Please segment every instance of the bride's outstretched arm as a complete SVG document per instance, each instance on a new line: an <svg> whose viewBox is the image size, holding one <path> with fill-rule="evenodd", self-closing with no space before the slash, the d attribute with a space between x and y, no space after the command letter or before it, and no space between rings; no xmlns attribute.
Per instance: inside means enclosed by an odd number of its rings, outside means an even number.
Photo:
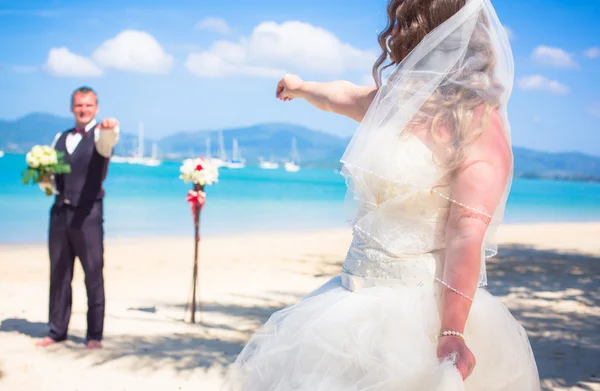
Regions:
<svg viewBox="0 0 600 391"><path fill-rule="evenodd" d="M377 92L377 87L358 86L348 81L316 82L306 82L295 75L285 75L278 84L276 95L278 99L286 101L296 98L302 98L306 100L314 106L324 111L332 112L346 116L358 122L361 122Z"/></svg>

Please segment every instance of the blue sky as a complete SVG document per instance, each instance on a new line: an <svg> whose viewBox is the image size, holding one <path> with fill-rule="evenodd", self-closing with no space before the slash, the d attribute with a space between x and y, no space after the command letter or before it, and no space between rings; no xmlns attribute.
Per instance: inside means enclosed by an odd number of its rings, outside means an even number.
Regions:
<svg viewBox="0 0 600 391"><path fill-rule="evenodd" d="M282 103L274 99L275 85L281 72L296 73L308 80L346 79L360 84L368 77L372 58L377 54L376 33L385 23L385 0L304 0L295 2L266 0L193 0L110 0L98 1L0 0L0 119L14 119L31 112L43 112L69 116L69 94L79 85L89 85L98 90L102 116L115 116L121 121L124 131L134 132L138 122L143 120L148 136L158 137L177 131L223 128L284 120L348 137L357 125L350 120L314 110L303 102ZM578 151L600 155L600 23L600 12L591 0L496 0L494 4L502 22L509 28L516 65L515 86L509 108L514 145L550 151Z"/></svg>

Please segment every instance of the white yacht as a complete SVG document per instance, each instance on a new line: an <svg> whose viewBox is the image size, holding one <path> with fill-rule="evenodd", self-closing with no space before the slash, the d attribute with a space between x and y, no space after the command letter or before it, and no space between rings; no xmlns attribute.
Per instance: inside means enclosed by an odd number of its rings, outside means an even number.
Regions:
<svg viewBox="0 0 600 391"><path fill-rule="evenodd" d="M138 129L137 152L132 156L128 157L124 156L112 156L110 160L115 163L121 163L136 164L148 166L159 166L162 162L158 158L158 146L156 142L153 143L152 154L149 158L143 155L145 154L144 147L144 127L142 122L140 122Z"/></svg>
<svg viewBox="0 0 600 391"><path fill-rule="evenodd" d="M134 159L133 163L148 166L158 166L162 163L158 158L158 147L156 142L153 143L152 155L149 157L145 156L144 124L140 121L138 131L138 151L137 155Z"/></svg>
<svg viewBox="0 0 600 391"><path fill-rule="evenodd" d="M291 159L283 164L286 171L291 172L297 172L300 170L300 166L295 162L297 162L299 158L299 154L298 152L296 139L294 136L292 140L292 144Z"/></svg>
<svg viewBox="0 0 600 391"><path fill-rule="evenodd" d="M259 158L259 167L262 169L266 169L271 170L280 168L279 167L279 163L277 163L274 159L272 155L270 159L271 160L265 160L261 158Z"/></svg>
<svg viewBox="0 0 600 391"><path fill-rule="evenodd" d="M210 135L206 140L206 159L210 161L212 164L218 168L226 166L227 157L225 149L223 135L222 131L219 131L218 135L219 147L219 157L212 157L211 148L211 144Z"/></svg>
<svg viewBox="0 0 600 391"><path fill-rule="evenodd" d="M141 164L148 166L159 166L162 162L158 158L158 147L156 142L154 142L153 145L152 153L151 157L142 157L142 162Z"/></svg>
<svg viewBox="0 0 600 391"><path fill-rule="evenodd" d="M245 167L245 161L246 160L241 157L241 152L238 145L238 141L235 137L233 140L232 157L232 159L227 162L227 167L231 169L240 169Z"/></svg>
<svg viewBox="0 0 600 391"><path fill-rule="evenodd" d="M110 157L110 162L113 163L129 163L130 158L125 156L114 155Z"/></svg>
<svg viewBox="0 0 600 391"><path fill-rule="evenodd" d="M300 166L295 163L290 161L291 162L285 162L284 165L286 171L291 172L296 172L300 171Z"/></svg>
<svg viewBox="0 0 600 391"><path fill-rule="evenodd" d="M110 157L110 162L113 163L129 163L132 158L131 156L114 155ZM137 142L133 141L132 146L132 150L136 150L137 148L136 143ZM130 152L129 150L128 153Z"/></svg>

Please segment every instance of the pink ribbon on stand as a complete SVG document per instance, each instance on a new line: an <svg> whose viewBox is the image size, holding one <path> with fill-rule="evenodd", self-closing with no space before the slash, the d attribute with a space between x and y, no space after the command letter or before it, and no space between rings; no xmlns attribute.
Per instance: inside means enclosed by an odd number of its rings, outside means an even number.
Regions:
<svg viewBox="0 0 600 391"><path fill-rule="evenodd" d="M191 205L191 209L195 225L199 219L199 213L202 209L205 203L206 197L206 193L200 190L189 190L186 199ZM200 240L200 235L198 231L197 239L198 243ZM199 206L198 210L195 206Z"/></svg>
<svg viewBox="0 0 600 391"><path fill-rule="evenodd" d="M206 193L202 191L189 190L186 199L191 205L191 208L194 219L196 219L196 205L198 205L200 210L202 209L205 203L206 195Z"/></svg>

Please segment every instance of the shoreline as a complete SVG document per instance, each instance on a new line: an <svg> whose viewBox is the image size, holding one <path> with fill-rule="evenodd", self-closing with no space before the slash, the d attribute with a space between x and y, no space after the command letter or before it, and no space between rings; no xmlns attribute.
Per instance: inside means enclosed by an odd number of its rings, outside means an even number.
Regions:
<svg viewBox="0 0 600 391"><path fill-rule="evenodd" d="M339 227L311 228L306 228L272 229L244 231L224 232L201 234L201 238L217 239L232 238L240 238L248 236L265 235L283 235L310 234L327 233L345 231L351 231L349 226ZM137 235L116 237L107 235L104 240L106 244L136 241L171 240L188 240L193 243L194 238L193 231L193 226L190 222L190 235L176 234L157 234L153 235L143 234ZM25 248L33 246L47 246L47 241L15 242L4 242L0 241L0 252L3 247L12 248Z"/></svg>
<svg viewBox="0 0 600 391"><path fill-rule="evenodd" d="M283 235L306 234L324 233L346 231L351 231L351 226L347 224L341 224L338 226L332 224L325 227L303 228L290 227L281 229L275 228L260 230L254 230L234 231L228 232L224 231L204 234L201 233L201 238L217 239L228 238L240 238L245 236L283 234ZM183 240L188 239L193 242L193 227L190 223L190 235L184 235L180 233L172 234L167 233L145 234L133 234L121 236L120 237L116 234L105 234L105 244L135 241L158 240ZM534 229L537 227L560 226L588 226L600 224L600 220L589 220L583 221L571 220L569 221L536 221L514 222L505 222L500 225L499 231L503 231L503 227L528 227ZM47 240L39 241L32 241L4 242L0 240L0 252L3 247L11 249L13 248L17 249L26 248L33 246L47 246Z"/></svg>

